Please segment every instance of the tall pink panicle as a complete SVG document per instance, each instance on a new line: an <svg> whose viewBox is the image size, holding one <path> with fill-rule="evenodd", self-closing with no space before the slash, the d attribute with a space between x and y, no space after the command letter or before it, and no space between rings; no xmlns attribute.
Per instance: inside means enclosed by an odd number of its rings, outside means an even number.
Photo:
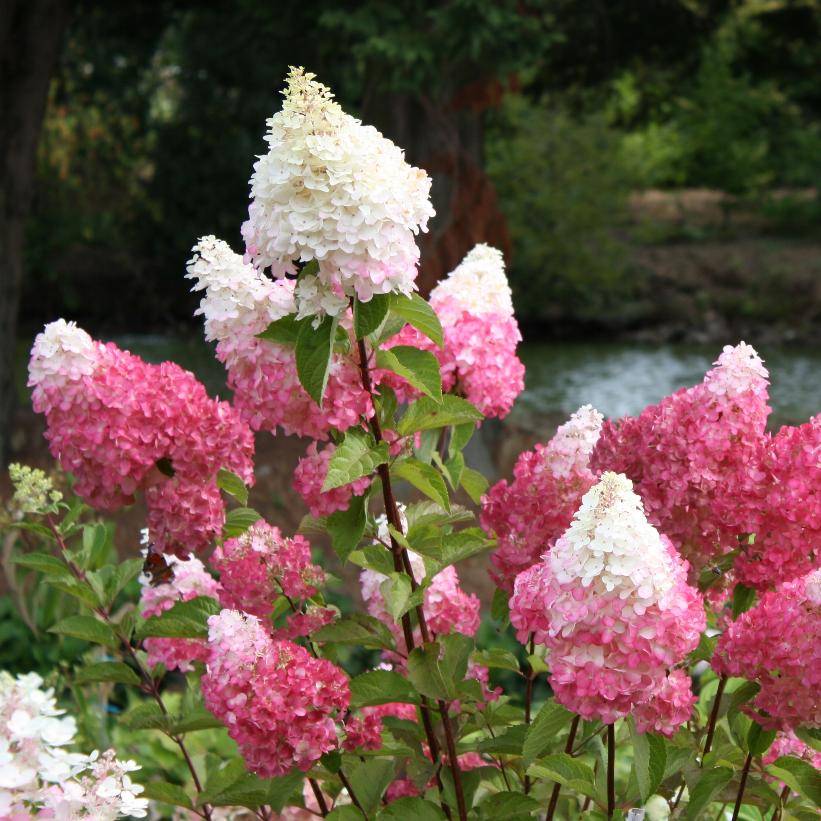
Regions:
<svg viewBox="0 0 821 821"><path fill-rule="evenodd" d="M305 772L326 753L338 747L334 718L348 707L350 699L348 680L343 671L327 660L313 658L306 649L289 641L272 639L258 619L234 610L224 610L208 619L210 653L207 670L201 685L206 707L227 726L229 734L238 745L249 770L264 778L284 775L295 766Z"/></svg>
<svg viewBox="0 0 821 821"><path fill-rule="evenodd" d="M228 539L213 552L212 565L221 575L220 601L226 607L240 609L262 619L271 613L276 599L283 594L295 601L303 600L315 594L324 582L324 571L312 562L310 544L302 535L285 538L279 529L260 519L240 536Z"/></svg>
<svg viewBox="0 0 821 821"><path fill-rule="evenodd" d="M527 642L532 633L536 642L545 645L550 654L550 681L558 702L588 719L598 718L607 724L625 716L661 686L668 670L696 647L706 622L702 598L686 581L687 567L670 543L645 518L639 497L633 492L631 482L621 474L607 473L586 493L570 527L541 561L517 577L511 602L511 621L521 642Z"/></svg>
<svg viewBox="0 0 821 821"><path fill-rule="evenodd" d="M273 322L297 312L293 280L270 280L232 251L226 243L211 236L205 236L193 248L194 255L188 264L187 278L196 280L192 290L204 292L198 311L204 318L206 340L217 342L217 358L226 365L229 386L234 393L234 403L244 419L254 429L304 436L322 440L327 439L332 428L343 431L372 414L370 398L363 389L357 365L351 357L333 354L322 408L306 393L298 378L293 346L257 337Z"/></svg>
<svg viewBox="0 0 821 821"><path fill-rule="evenodd" d="M719 640L712 664L718 673L733 676L740 676L759 683L761 687L751 706L757 720L763 725L784 730L801 726L821 728L821 570L817 570L801 578L783 583L776 590L765 592L757 604L731 624Z"/></svg>
<svg viewBox="0 0 821 821"><path fill-rule="evenodd" d="M315 441L309 445L306 455L300 459L294 472L293 486L303 499L308 507L312 516L319 517L327 516L337 511L347 509L352 496L362 496L371 485L371 476L364 476L351 483L323 492L322 488L328 473L328 467L337 445L329 444L319 451Z"/></svg>
<svg viewBox="0 0 821 821"><path fill-rule="evenodd" d="M691 565L693 580L713 560L739 546L738 536L748 527L734 513L742 502L737 493L738 486L761 481L760 455L768 414L768 374L754 348L742 342L735 347L727 346L701 384L680 390L644 410L638 417L606 422L590 460L593 472L608 470L624 473L635 482L636 491L642 499L648 520L666 534Z"/></svg>
<svg viewBox="0 0 821 821"><path fill-rule="evenodd" d="M550 548L569 525L582 497L596 481L589 467L589 458L598 438L603 418L591 405L585 405L575 412L547 444L537 444L534 450L523 452L519 457L513 470L514 478L510 484L505 479L493 486L482 499L481 524L486 531L496 535L499 544L490 559L496 571L490 574L502 588L511 593L516 575L538 561L540 556Z"/></svg>
<svg viewBox="0 0 821 821"><path fill-rule="evenodd" d="M692 689L691 677L683 669L675 669L669 672L649 698L637 704L633 713L638 733L653 733L672 737L678 729L690 719L694 706L698 700Z"/></svg>
<svg viewBox="0 0 821 821"><path fill-rule="evenodd" d="M146 574L140 575L141 590L140 607L143 618L158 616L180 601L188 601L199 596L218 597L219 583L210 575L201 561L194 557L183 560L172 555L167 558L173 572L172 580L154 585ZM208 655L208 649L205 641L200 639L150 637L145 639L144 644L150 667L162 662L168 670L179 669L182 673L194 670L193 661L206 662Z"/></svg>
<svg viewBox="0 0 821 821"><path fill-rule="evenodd" d="M113 509L132 502L137 489L145 489L153 535L157 549L184 554L204 547L218 534L224 519L224 508L215 483L220 467L234 471L248 484L253 482L253 433L228 403L211 399L193 374L172 363L150 364L112 344L96 342L74 324L59 320L48 325L35 339L29 367L34 409L46 415L48 440L53 455L76 477L75 491L95 507Z"/></svg>

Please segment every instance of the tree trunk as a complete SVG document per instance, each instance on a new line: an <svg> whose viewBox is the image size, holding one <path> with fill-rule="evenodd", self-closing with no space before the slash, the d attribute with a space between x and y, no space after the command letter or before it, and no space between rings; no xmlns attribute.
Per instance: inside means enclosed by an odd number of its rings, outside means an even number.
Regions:
<svg viewBox="0 0 821 821"><path fill-rule="evenodd" d="M50 82L58 57L62 38L69 16L69 0L4 0L0 12L0 467L6 463L11 419L15 401L15 356L18 312L23 272L23 248L25 224L31 202L36 152Z"/></svg>

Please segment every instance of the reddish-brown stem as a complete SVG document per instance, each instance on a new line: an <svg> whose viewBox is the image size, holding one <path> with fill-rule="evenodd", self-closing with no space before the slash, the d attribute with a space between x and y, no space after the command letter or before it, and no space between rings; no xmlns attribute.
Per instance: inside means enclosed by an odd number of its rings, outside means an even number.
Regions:
<svg viewBox="0 0 821 821"><path fill-rule="evenodd" d="M445 734L448 756L454 784L460 821L467 821L467 810L461 778L461 773L458 761L455 744L455 739L448 711L448 703L442 700L438 700L439 707Z"/></svg>
<svg viewBox="0 0 821 821"><path fill-rule="evenodd" d="M561 785L557 782L554 786L551 796L546 816L544 821L553 821L553 820L559 797ZM580 716L576 715L572 721L564 752L568 754L571 753L580 721Z"/></svg>
<svg viewBox="0 0 821 821"><path fill-rule="evenodd" d="M607 732L608 760L607 777L607 819L612 819L615 808L615 761L616 753L614 724L609 724Z"/></svg>
<svg viewBox="0 0 821 821"><path fill-rule="evenodd" d="M721 699L728 680L726 675L722 674L720 678L711 712L709 719L706 739L704 748L701 759L701 766L703 767L705 758L711 748L718 717Z"/></svg>
<svg viewBox="0 0 821 821"><path fill-rule="evenodd" d="M771 821L781 821L783 813L783 809L789 797L791 790L789 786L785 785L780 795L780 805L774 809L773 815Z"/></svg>
<svg viewBox="0 0 821 821"><path fill-rule="evenodd" d="M531 720L532 698L534 677L534 671L529 664L526 683L525 704L525 723L530 724ZM535 637L531 632L529 643L529 654L533 656L535 652ZM525 794L529 794L531 783L530 777L525 774L524 783L524 790Z"/></svg>
<svg viewBox="0 0 821 821"><path fill-rule="evenodd" d="M367 821L368 816L364 808L359 801L349 781L340 767L338 775L343 786L347 791L355 807L360 811Z"/></svg>
<svg viewBox="0 0 821 821"><path fill-rule="evenodd" d="M732 821L737 821L741 807L747 779L752 761L753 755L751 751L747 756L743 767L738 791L732 817Z"/></svg>
<svg viewBox="0 0 821 821"><path fill-rule="evenodd" d="M329 811L327 803L319 785L314 778L308 779L323 818L328 815Z"/></svg>

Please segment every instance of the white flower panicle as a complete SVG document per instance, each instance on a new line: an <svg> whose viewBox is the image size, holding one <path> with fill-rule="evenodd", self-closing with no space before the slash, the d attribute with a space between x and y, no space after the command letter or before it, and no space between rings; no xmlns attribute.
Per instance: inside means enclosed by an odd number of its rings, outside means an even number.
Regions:
<svg viewBox="0 0 821 821"><path fill-rule="evenodd" d="M78 379L93 372L98 360L97 346L87 332L77 326L75 322L67 322L62 318L46 325L43 331L36 336L32 349L29 365L29 386L47 385L60 386Z"/></svg>
<svg viewBox="0 0 821 821"><path fill-rule="evenodd" d="M512 318L514 312L511 291L505 271L504 259L501 251L486 244L477 244L451 273L434 288L430 295L430 302L436 307L441 303L452 300L464 310L478 316L485 314L497 314Z"/></svg>
<svg viewBox="0 0 821 821"><path fill-rule="evenodd" d="M554 476L563 478L585 470L589 467L590 456L599 438L603 422L603 415L590 404L581 407L571 415L567 422L561 425L543 451L545 462Z"/></svg>
<svg viewBox="0 0 821 821"><path fill-rule="evenodd" d="M413 289L419 255L414 236L434 214L429 198L431 180L425 172L406 163L402 150L378 132L344 112L328 89L301 68L290 69L282 109L267 121L269 151L255 162L248 219L242 229L249 257L258 268L270 268L275 277L297 273L296 262L318 261L317 290L337 295L337 303L329 299L313 303L337 313L343 298L355 294L366 302L374 294L394 292L409 294Z"/></svg>
<svg viewBox="0 0 821 821"><path fill-rule="evenodd" d="M187 265L187 278L195 280L192 291L205 291L196 315L204 315L205 336L208 341L220 341L244 332L251 336L262 331L272 322L296 311L292 282L287 280L273 281L263 275L236 253L223 241L209 235L202 237L192 250L194 255Z"/></svg>
<svg viewBox="0 0 821 821"><path fill-rule="evenodd" d="M56 511L56 507L62 499L62 493L54 488L52 481L43 470L21 465L13 462L9 467L9 476L15 488L11 503L15 516L21 517L25 514L30 513L38 514Z"/></svg>
<svg viewBox="0 0 821 821"><path fill-rule="evenodd" d="M755 349L742 341L736 346L726 345L715 364L716 368L708 372L705 378L705 384L712 393L733 397L749 391L758 392L767 388L769 373Z"/></svg>

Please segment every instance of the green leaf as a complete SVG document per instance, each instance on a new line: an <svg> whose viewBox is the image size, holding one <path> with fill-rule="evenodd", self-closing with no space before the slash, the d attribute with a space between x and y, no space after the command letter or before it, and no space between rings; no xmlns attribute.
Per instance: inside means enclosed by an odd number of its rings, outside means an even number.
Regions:
<svg viewBox="0 0 821 821"><path fill-rule="evenodd" d="M405 677L393 672L385 670L370 670L355 677L350 681L351 697L351 706L357 708L381 705L391 703L417 703L420 698L410 682Z"/></svg>
<svg viewBox="0 0 821 821"><path fill-rule="evenodd" d="M726 767L717 767L703 772L693 787L690 791L690 799L687 809L687 818L691 821L704 818L703 812L733 777L733 771Z"/></svg>
<svg viewBox="0 0 821 821"><path fill-rule="evenodd" d="M357 645L369 649L395 649L394 639L387 626L375 618L359 613L354 613L320 629L313 636L314 641L321 643L333 643L349 645Z"/></svg>
<svg viewBox="0 0 821 821"><path fill-rule="evenodd" d="M46 576L43 580L45 583L74 597L90 608L97 608L102 606L102 602L89 583L80 580L72 577L64 577Z"/></svg>
<svg viewBox="0 0 821 821"><path fill-rule="evenodd" d="M491 604L491 615L493 619L502 623L503 627L509 620L509 594L503 588L497 587L494 591Z"/></svg>
<svg viewBox="0 0 821 821"><path fill-rule="evenodd" d="M267 780L268 788L266 803L277 813L280 813L297 788L301 791L301 787L304 782L304 774L297 770L286 775Z"/></svg>
<svg viewBox="0 0 821 821"><path fill-rule="evenodd" d="M239 758L232 758L225 765L219 766L208 772L206 787L199 795L197 799L198 806L209 803L248 775L243 760Z"/></svg>
<svg viewBox="0 0 821 821"><path fill-rule="evenodd" d="M373 758L362 763L350 773L349 778L353 790L366 814L370 815L375 812L384 792L393 779L395 770L395 763L391 760L383 758Z"/></svg>
<svg viewBox="0 0 821 821"><path fill-rule="evenodd" d="M452 425L479 421L483 418L481 412L465 399L451 395L444 395L441 404L428 397L423 397L411 404L399 422L397 432L403 437L418 431L431 430Z"/></svg>
<svg viewBox="0 0 821 821"><path fill-rule="evenodd" d="M225 523L223 527L223 536L226 538L235 538L245 533L248 529L263 517L256 510L245 507L241 507L229 511L226 515Z"/></svg>
<svg viewBox="0 0 821 821"><path fill-rule="evenodd" d="M447 477L451 485L452 489L456 490L460 486L463 473L465 466L465 460L463 454L458 451L446 461L443 466ZM438 459L438 454L433 453Z"/></svg>
<svg viewBox="0 0 821 821"><path fill-rule="evenodd" d="M595 780L592 768L588 765L566 753L557 753L543 758L528 768L528 773L535 777L547 778L569 788L578 790L584 794L595 796Z"/></svg>
<svg viewBox="0 0 821 821"><path fill-rule="evenodd" d="M761 756L767 751L774 740L776 734L774 730L766 730L757 722L753 720L748 731L746 739L746 749L754 756Z"/></svg>
<svg viewBox="0 0 821 821"><path fill-rule="evenodd" d="M690 664L694 664L698 661L711 661L718 639L716 636L712 637L702 634L700 638L697 648L690 654L689 659Z"/></svg>
<svg viewBox="0 0 821 821"><path fill-rule="evenodd" d="M248 489L242 479L236 474L226 469L219 469L217 476L217 486L233 497L243 506L247 505L248 497Z"/></svg>
<svg viewBox="0 0 821 821"><path fill-rule="evenodd" d="M445 821L445 816L442 810L432 802L419 797L404 797L392 802L381 810L377 816L378 821L425 821Z"/></svg>
<svg viewBox="0 0 821 821"><path fill-rule="evenodd" d="M434 342L440 348L444 348L444 338L441 323L433 308L415 292L410 298L401 296L394 296L391 302L391 312L400 317Z"/></svg>
<svg viewBox="0 0 821 821"><path fill-rule="evenodd" d="M461 485L475 504L479 504L483 495L487 492L488 486L488 481L481 473L471 468L465 467L462 472L461 479Z"/></svg>
<svg viewBox="0 0 821 821"><path fill-rule="evenodd" d="M732 612L732 619L737 620L738 616L750 609L755 601L756 593L755 589L748 587L741 583L737 583L733 591Z"/></svg>
<svg viewBox="0 0 821 821"><path fill-rule="evenodd" d="M412 593L411 582L408 576L404 573L391 572L385 580L379 585L387 611L396 623L409 608L409 603Z"/></svg>
<svg viewBox="0 0 821 821"><path fill-rule="evenodd" d="M494 540L488 539L484 531L479 528L467 528L460 531L443 536L441 547L441 559L444 566L458 562L492 548L496 544Z"/></svg>
<svg viewBox="0 0 821 821"><path fill-rule="evenodd" d="M798 727L794 729L795 734L806 744L814 750L821 753L821 729L811 728L804 728Z"/></svg>
<svg viewBox="0 0 821 821"><path fill-rule="evenodd" d="M466 675L469 657L475 646L473 638L456 632L438 638L443 649L442 658L442 667L445 673L452 682L457 683L463 681Z"/></svg>
<svg viewBox="0 0 821 821"><path fill-rule="evenodd" d="M463 424L455 425L451 432L451 436L448 448L448 453L451 457L463 450L472 437L476 429L475 424L469 422Z"/></svg>
<svg viewBox="0 0 821 821"><path fill-rule="evenodd" d="M120 642L111 627L91 616L75 615L63 619L48 629L53 633L70 636L112 648L118 647Z"/></svg>
<svg viewBox="0 0 821 821"><path fill-rule="evenodd" d="M495 737L484 738L478 745L478 751L483 753L521 756L528 727L526 724L515 724L502 734Z"/></svg>
<svg viewBox="0 0 821 821"><path fill-rule="evenodd" d="M441 648L439 643L431 642L415 648L408 657L408 678L421 694L436 699L452 700L457 696L456 683L449 677L448 672L440 659Z"/></svg>
<svg viewBox="0 0 821 821"><path fill-rule="evenodd" d="M552 699L543 705L528 728L523 748L524 767L527 766L542 755L556 743L557 737L562 730L570 724L574 715Z"/></svg>
<svg viewBox="0 0 821 821"><path fill-rule="evenodd" d="M389 349L379 350L376 357L376 367L391 371L402 377L413 386L435 401L440 402L442 398L442 391L440 369L438 360L432 353L410 346L395 346Z"/></svg>
<svg viewBox="0 0 821 821"><path fill-rule="evenodd" d="M351 552L348 557L349 561L354 564L365 569L371 569L385 576L388 576L395 571L395 568L391 552L380 545L364 546L362 549Z"/></svg>
<svg viewBox="0 0 821 821"><path fill-rule="evenodd" d="M327 383L338 317L326 316L315 330L308 321L300 328L296 343L295 355L297 372L300 382L307 393L321 407L324 393Z"/></svg>
<svg viewBox="0 0 821 821"><path fill-rule="evenodd" d="M138 632L140 639L148 637L192 638L208 638L207 619L220 611L219 602L211 597L199 596L187 601L176 602L169 610L148 619L141 626Z"/></svg>
<svg viewBox="0 0 821 821"><path fill-rule="evenodd" d="M404 480L408 482L438 504L448 510L450 506L448 492L443 477L435 468L414 458L409 458L396 464L392 469L391 473L394 478Z"/></svg>
<svg viewBox="0 0 821 821"><path fill-rule="evenodd" d="M628 720L634 755L633 766L639 791L642 801L646 801L654 792L663 779L666 765L666 749L663 740L654 735L637 733L634 720L631 715Z"/></svg>
<svg viewBox="0 0 821 821"><path fill-rule="evenodd" d="M158 705L153 702L142 702L122 716L121 722L125 728L130 730L159 729L164 731L168 729L168 717L163 713Z"/></svg>
<svg viewBox="0 0 821 821"><path fill-rule="evenodd" d="M346 485L362 477L371 475L379 465L387 463L389 454L387 442L375 442L372 435L358 428L350 428L346 433L343 441L337 445L329 463L326 477L322 487L323 492Z"/></svg>
<svg viewBox="0 0 821 821"><path fill-rule="evenodd" d="M471 660L474 663L485 667L492 668L509 670L519 673L520 667L518 660L511 652L498 648L491 648L486 650L477 650L472 653Z"/></svg>
<svg viewBox="0 0 821 821"><path fill-rule="evenodd" d="M184 714L172 720L170 729L173 733L180 734L210 729L218 729L225 725L211 713L203 705L198 705Z"/></svg>
<svg viewBox="0 0 821 821"><path fill-rule="evenodd" d="M48 575L63 577L71 577L71 571L65 562L49 554L41 553L29 553L15 556L13 560L15 564Z"/></svg>
<svg viewBox="0 0 821 821"><path fill-rule="evenodd" d="M334 808L326 817L327 821L365 821L365 816L352 803Z"/></svg>
<svg viewBox="0 0 821 821"><path fill-rule="evenodd" d="M354 301L354 327L356 339L362 339L377 330L387 315L392 299L391 294L375 294L368 302L362 302L358 297Z"/></svg>
<svg viewBox="0 0 821 821"><path fill-rule="evenodd" d="M134 670L121 662L99 662L82 667L77 672L75 679L76 683L104 682L122 683L138 687L142 682L140 678Z"/></svg>
<svg viewBox="0 0 821 821"><path fill-rule="evenodd" d="M334 550L342 561L346 560L357 546L362 538L367 521L366 500L364 496L353 496L346 510L336 511L325 520L326 526L331 539Z"/></svg>
<svg viewBox="0 0 821 821"><path fill-rule="evenodd" d="M104 585L104 594L103 599L105 606L110 606L114 601L119 593L134 579L142 572L144 563L142 559L128 559L113 567L109 566L103 569L110 569L110 573L106 579Z"/></svg>
<svg viewBox="0 0 821 821"><path fill-rule="evenodd" d="M256 337L279 344L292 346L296 345L297 339L300 331L303 326L310 325L310 318L304 318L300 320L296 319L296 315L292 314L281 318L272 322L265 330L257 335Z"/></svg>
<svg viewBox="0 0 821 821"><path fill-rule="evenodd" d="M781 756L765 769L769 772L806 798L813 802L817 806L821 806L821 773L810 763L802 759L791 756Z"/></svg>
<svg viewBox="0 0 821 821"><path fill-rule="evenodd" d="M175 806L180 806L189 809L193 808L192 802L183 788L178 785L165 782L149 781L143 783L144 790L140 795L140 797L169 804Z"/></svg>
<svg viewBox="0 0 821 821"><path fill-rule="evenodd" d="M529 817L541 807L538 801L520 792L498 792L485 798L478 806L482 818L497 821L510 821L510 819L520 819L523 815Z"/></svg>
<svg viewBox="0 0 821 821"><path fill-rule="evenodd" d="M757 682L745 681L728 695L725 695L726 702L726 714L731 715L736 712L746 703L755 697L760 690L760 686Z"/></svg>

